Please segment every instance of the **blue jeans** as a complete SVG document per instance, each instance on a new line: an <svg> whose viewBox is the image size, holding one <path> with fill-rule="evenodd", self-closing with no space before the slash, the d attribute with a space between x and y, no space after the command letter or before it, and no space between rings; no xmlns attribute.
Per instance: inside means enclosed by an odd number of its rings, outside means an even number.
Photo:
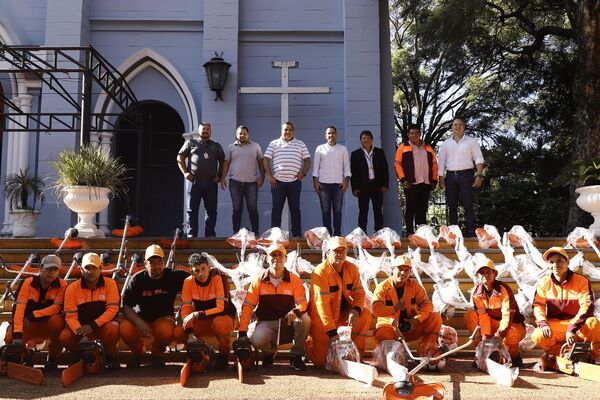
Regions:
<svg viewBox="0 0 600 400"><path fill-rule="evenodd" d="M217 218L217 184L210 180L195 180L192 184L189 193L190 199L187 211L187 215L188 237L196 237L198 233L198 219L199 209L202 199L204 202L204 206L206 211L205 220L205 237L212 237L216 236L215 229Z"/></svg>
<svg viewBox="0 0 600 400"><path fill-rule="evenodd" d="M298 180L291 182L283 182L276 179L276 186L271 188L272 198L272 204L271 227L280 227L281 225L282 211L287 198L291 216L291 229L293 237L302 237L301 222L300 197L302 185L302 181Z"/></svg>
<svg viewBox="0 0 600 400"><path fill-rule="evenodd" d="M465 215L466 237L475 237L475 221L473 205L473 191L474 173L471 171L457 174L451 172L447 172L445 180L447 205L449 210L449 219L451 225L458 225L458 210L459 202L463 207Z"/></svg>
<svg viewBox="0 0 600 400"><path fill-rule="evenodd" d="M323 226L327 228L331 236L341 236L341 219L343 200L342 185L335 183L320 183L319 197L322 215ZM333 208L333 229L332 231L331 210Z"/></svg>
<svg viewBox="0 0 600 400"><path fill-rule="evenodd" d="M252 231L257 235L259 234L259 219L257 209L257 203L258 187L257 182L241 182L230 178L229 183L229 188L232 201L232 209L233 207L232 217L233 233L238 232L241 227L241 222L244 198L245 199L250 221L252 227Z"/></svg>

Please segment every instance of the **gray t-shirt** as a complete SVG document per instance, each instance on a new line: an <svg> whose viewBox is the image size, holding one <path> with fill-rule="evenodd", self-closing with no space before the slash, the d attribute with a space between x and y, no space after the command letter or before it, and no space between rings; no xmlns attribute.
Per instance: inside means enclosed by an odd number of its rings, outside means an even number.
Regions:
<svg viewBox="0 0 600 400"><path fill-rule="evenodd" d="M194 139L190 139L185 142L179 151L178 155L183 155L187 160L187 167L194 177L195 180L208 180L212 179L216 176L220 177L224 160L224 152L220 144L211 140L205 142Z"/></svg>
<svg viewBox="0 0 600 400"><path fill-rule="evenodd" d="M249 142L243 147L236 141L235 143L229 144L225 153L225 160L229 160L230 162L229 170L230 178L240 182L256 182L258 177L258 162L261 162L263 157L262 150L259 144L254 142Z"/></svg>

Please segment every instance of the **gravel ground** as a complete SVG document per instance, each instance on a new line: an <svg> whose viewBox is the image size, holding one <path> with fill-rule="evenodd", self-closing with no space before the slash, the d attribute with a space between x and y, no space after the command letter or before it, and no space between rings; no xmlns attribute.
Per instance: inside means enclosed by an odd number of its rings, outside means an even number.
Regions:
<svg viewBox="0 0 600 400"><path fill-rule="evenodd" d="M191 387L183 388L177 383L181 365L169 364L163 369L157 370L147 367L136 370L123 369L101 375L86 376L67 389L62 388L59 372L47 374L44 384L39 387L0 377L4 398L23 399L51 398L58 399L210 399L311 399L382 399L382 387L391 381L391 376L382 372L372 387L334 374L309 367L307 371L299 373L290 371L285 362L277 363L267 371L259 367L247 374L247 384L238 383L233 367L227 372L192 375L189 382ZM443 372L419 372L419 377L426 381L438 381L446 387L446 399L478 399L542 399L546 400L561 399L600 399L600 387L597 383L557 373L540 374L531 370L535 358L525 358L525 365L513 387L509 388L497 386L490 376L472 367L472 359L450 359Z"/></svg>

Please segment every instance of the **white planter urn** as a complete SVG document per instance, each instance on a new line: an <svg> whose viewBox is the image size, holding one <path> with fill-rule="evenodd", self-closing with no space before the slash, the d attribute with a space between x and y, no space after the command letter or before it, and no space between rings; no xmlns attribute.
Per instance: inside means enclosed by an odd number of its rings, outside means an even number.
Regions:
<svg viewBox="0 0 600 400"><path fill-rule="evenodd" d="M15 209L10 212L12 223L12 237L35 237L37 229L37 219L41 211L34 210L24 209Z"/></svg>
<svg viewBox="0 0 600 400"><path fill-rule="evenodd" d="M593 185L589 186L585 186L575 189L579 196L576 200L578 206L585 211L590 213L594 218L594 222L590 225L589 229L593 232L596 237L600 237L600 185Z"/></svg>
<svg viewBox="0 0 600 400"><path fill-rule="evenodd" d="M84 238L94 238L105 237L105 234L98 228L94 221L96 214L104 210L109 205L109 189L102 187L73 186L63 189L67 193L62 200L68 208L78 214L78 223L74 226L78 231L78 236Z"/></svg>

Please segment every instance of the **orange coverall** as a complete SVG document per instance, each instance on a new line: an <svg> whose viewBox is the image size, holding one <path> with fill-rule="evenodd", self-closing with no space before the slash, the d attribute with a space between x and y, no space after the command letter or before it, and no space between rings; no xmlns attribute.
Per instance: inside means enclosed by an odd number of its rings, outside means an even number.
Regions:
<svg viewBox="0 0 600 400"><path fill-rule="evenodd" d="M586 277L568 270L566 280L559 284L552 274L548 274L539 281L533 304L534 313L538 327L532 335L533 342L549 354L559 355L561 347L566 341L566 332L574 332L580 341L593 342L592 349L592 356L596 359L600 358L600 322L593 315L593 294L590 281ZM553 335L549 338L543 338L540 328L550 326Z"/></svg>
<svg viewBox="0 0 600 400"><path fill-rule="evenodd" d="M230 340L234 327L234 322L233 315L226 315L226 306L229 300L225 295L225 290L221 276L217 274L211 274L207 282L203 283L198 282L194 276L187 277L183 284L181 299L182 300L181 315L182 320L195 311L203 311L200 317L193 320L192 326L185 327L185 335L193 332L196 337L206 336L210 334L215 336L219 342L219 353L227 355L230 349ZM178 329L176 336L181 335Z"/></svg>
<svg viewBox="0 0 600 400"><path fill-rule="evenodd" d="M93 290L89 289L82 278L70 284L66 289L64 307L67 326L60 334L60 341L67 350L78 352L80 338L76 333L79 328L84 325L89 325L93 330L92 334L88 335L88 339L99 339L108 355L113 357L117 352L117 344L119 340L119 323L114 320L119 310L120 297L117 284L113 279L101 276Z"/></svg>
<svg viewBox="0 0 600 400"><path fill-rule="evenodd" d="M417 328L403 333L406 341L411 341L421 338L420 352L427 347L437 350L438 346L437 341L442 323L441 314L433 312L433 306L424 289L416 280L409 278L405 284L402 300L406 308L406 318L415 318L420 322ZM402 311L394 312L394 306L399 301L397 292L391 277L377 285L373 297L373 314L378 317L374 337L377 344L384 340L396 340L398 336L395 326L399 326Z"/></svg>
<svg viewBox="0 0 600 400"><path fill-rule="evenodd" d="M481 283L476 286L472 295L475 310L470 310L465 314L464 319L468 330L472 333L479 324L481 330L480 333L489 337L497 333L502 338L504 343L508 349L510 355L513 359L520 354L519 343L524 338L526 333L523 316L519 310L512 289L507 285L496 280L493 285L492 292L489 299L485 292L485 286ZM478 338L476 345L480 340Z"/></svg>
<svg viewBox="0 0 600 400"><path fill-rule="evenodd" d="M348 314L353 308L359 312L359 320L352 328L352 338L362 358L366 344L366 337L369 330L372 317L370 311L365 308L366 302L366 296L357 267L346 260L342 267L342 277L326 260L316 267L311 277L309 304L308 308L311 319L311 325L310 334L312 338L312 350L308 344L308 354L314 365L320 368L324 367L326 363L330 335L334 335L338 326L347 324ZM342 299L344 299L345 306L342 310Z"/></svg>
<svg viewBox="0 0 600 400"><path fill-rule="evenodd" d="M68 282L60 278L55 279L47 289L43 299L40 299L41 291L41 285L39 276L33 276L24 280L17 294L17 298L13 310L13 320L11 325L7 330L5 342L11 344L13 339L22 339L24 343L31 341L45 340L49 338L49 356L53 358L58 356L62 351L63 347L59 340L59 334L65 326L64 317L61 313L63 306L65 290ZM24 327L24 321L27 317L29 326Z"/></svg>

